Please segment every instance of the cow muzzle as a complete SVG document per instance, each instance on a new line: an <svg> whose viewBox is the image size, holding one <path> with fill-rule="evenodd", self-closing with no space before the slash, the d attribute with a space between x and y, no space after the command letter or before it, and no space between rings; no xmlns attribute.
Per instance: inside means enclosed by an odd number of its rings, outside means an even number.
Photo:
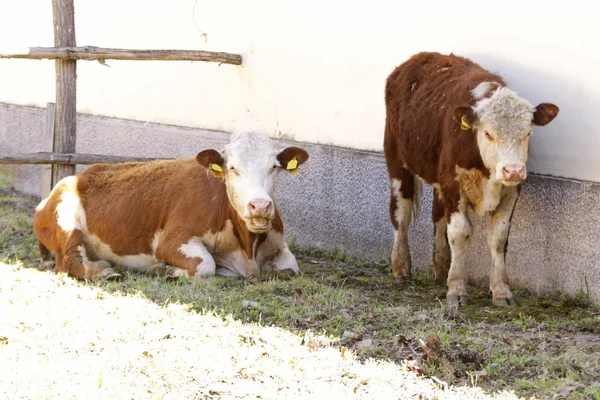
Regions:
<svg viewBox="0 0 600 400"><path fill-rule="evenodd" d="M504 184L509 185L515 185L523 181L526 177L526 169L524 165L505 165L502 169L501 173L502 175L502 180Z"/></svg>
<svg viewBox="0 0 600 400"><path fill-rule="evenodd" d="M258 199L250 201L247 205L247 213L248 217L246 219L250 230L257 233L266 232L271 226L271 222L274 216L274 206L272 201L267 199Z"/></svg>

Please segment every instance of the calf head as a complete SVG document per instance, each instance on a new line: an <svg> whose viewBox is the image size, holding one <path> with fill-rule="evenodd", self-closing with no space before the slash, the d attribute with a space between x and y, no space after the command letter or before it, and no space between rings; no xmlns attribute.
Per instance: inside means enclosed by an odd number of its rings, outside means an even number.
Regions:
<svg viewBox="0 0 600 400"><path fill-rule="evenodd" d="M558 107L552 104L543 103L534 108L529 102L519 97L514 91L491 82L483 82L472 92L478 102L472 107L466 106L455 108L453 115L454 120L466 131L472 130L476 136L478 148L484 164L490 171L493 178L508 186L516 185L527 178L526 163L528 155L529 138L533 125L543 126L549 123L555 118L559 111Z"/></svg>
<svg viewBox="0 0 600 400"><path fill-rule="evenodd" d="M294 174L298 172L298 167L308 159L308 153L303 149L296 147L289 147L281 151L276 151L271 140L264 134L253 132L239 132L232 135L230 142L222 153L212 149L202 151L197 155L196 159L199 164L210 171L218 179L224 179L229 200L231 204L238 214L245 222L248 229L256 233L263 233L270 229L272 220L275 215L274 194L275 178L282 169Z"/></svg>

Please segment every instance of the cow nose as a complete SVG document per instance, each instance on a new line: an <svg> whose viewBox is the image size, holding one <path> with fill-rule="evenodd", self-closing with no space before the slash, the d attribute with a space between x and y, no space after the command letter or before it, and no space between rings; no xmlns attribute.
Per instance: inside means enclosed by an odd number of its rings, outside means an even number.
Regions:
<svg viewBox="0 0 600 400"><path fill-rule="evenodd" d="M505 180L512 181L519 181L523 179L524 177L525 171L525 167L522 165L508 165L503 167L503 173Z"/></svg>
<svg viewBox="0 0 600 400"><path fill-rule="evenodd" d="M270 216L272 212L273 206L272 201L264 199L259 199L248 202L248 210L251 216Z"/></svg>

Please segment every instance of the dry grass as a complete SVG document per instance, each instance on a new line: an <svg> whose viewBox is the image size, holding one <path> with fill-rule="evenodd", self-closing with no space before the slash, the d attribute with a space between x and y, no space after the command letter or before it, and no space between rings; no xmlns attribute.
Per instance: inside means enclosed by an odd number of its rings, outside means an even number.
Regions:
<svg viewBox="0 0 600 400"><path fill-rule="evenodd" d="M78 282L61 275L22 266L37 256L31 230L31 215L37 201L0 188L0 365L0 398L58 398L175 399L208 398L506 398L527 397L546 398L600 398L600 308L589 305L586 295L573 299L559 295L537 296L519 290L520 304L507 309L492 309L487 291L471 288L472 305L453 313L443 304L444 288L433 283L429 275L417 273L412 283L401 289L393 286L385 260L377 265L359 265L338 254L296 249L304 275L287 280L264 275L250 280L215 278L193 283L185 281L168 282L159 278L133 274L118 282Z"/></svg>

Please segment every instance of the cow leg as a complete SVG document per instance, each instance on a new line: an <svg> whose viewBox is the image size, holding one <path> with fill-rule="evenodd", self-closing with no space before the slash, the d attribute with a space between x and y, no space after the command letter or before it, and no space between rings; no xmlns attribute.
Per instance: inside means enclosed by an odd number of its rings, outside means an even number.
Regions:
<svg viewBox="0 0 600 400"><path fill-rule="evenodd" d="M408 243L408 231L410 223L413 206L414 186L414 177L408 170L401 168L396 175L402 178L391 178L391 186L390 217L395 230L394 237L394 243L391 256L392 272L397 283L402 283L411 278L411 258Z"/></svg>
<svg viewBox="0 0 600 400"><path fill-rule="evenodd" d="M283 233L271 229L267 234L265 241L260 246L257 250L256 261L259 267L272 270L273 272L284 273L288 273L296 275L299 273L298 265L295 257L289 249L287 244L284 239Z"/></svg>
<svg viewBox="0 0 600 400"><path fill-rule="evenodd" d="M472 230L471 224L467 217L465 210L452 213L447 228L447 233L449 244L451 251L451 263L447 281L448 289L447 299L451 306L467 305L467 292L468 272L465 265L465 256Z"/></svg>
<svg viewBox="0 0 600 400"><path fill-rule="evenodd" d="M186 241L173 237L169 238L169 234L165 234L164 237L157 247L155 253L156 258L166 263L164 275L167 278L190 277L199 278L215 276L216 267L214 259L200 239L197 237L192 237ZM163 267L159 264L151 267L151 269L161 273Z"/></svg>
<svg viewBox="0 0 600 400"><path fill-rule="evenodd" d="M497 306L505 306L514 304L514 299L509 286L508 274L506 269L505 258L512 215L518 196L518 189L515 187L506 187L504 196L501 200L497 208L491 216L487 230L487 240L490 248L492 261L490 276L490 288L493 294L493 304Z"/></svg>
<svg viewBox="0 0 600 400"><path fill-rule="evenodd" d="M85 279L102 278L113 279L122 277L111 266L109 262L102 260L93 261L89 259L87 250L84 243L82 230L74 229L70 231L62 231L59 233L62 237L60 241L63 245L61 250L56 255L57 262L55 268L56 272L65 272L78 279ZM60 255L61 263L58 262Z"/></svg>
<svg viewBox="0 0 600 400"><path fill-rule="evenodd" d="M432 210L432 219L434 226L434 241L433 262L435 277L439 283L443 283L447 282L448 272L450 268L451 256L447 235L447 222L444 216L444 206L441 200L441 195L439 190L436 187L434 190Z"/></svg>

